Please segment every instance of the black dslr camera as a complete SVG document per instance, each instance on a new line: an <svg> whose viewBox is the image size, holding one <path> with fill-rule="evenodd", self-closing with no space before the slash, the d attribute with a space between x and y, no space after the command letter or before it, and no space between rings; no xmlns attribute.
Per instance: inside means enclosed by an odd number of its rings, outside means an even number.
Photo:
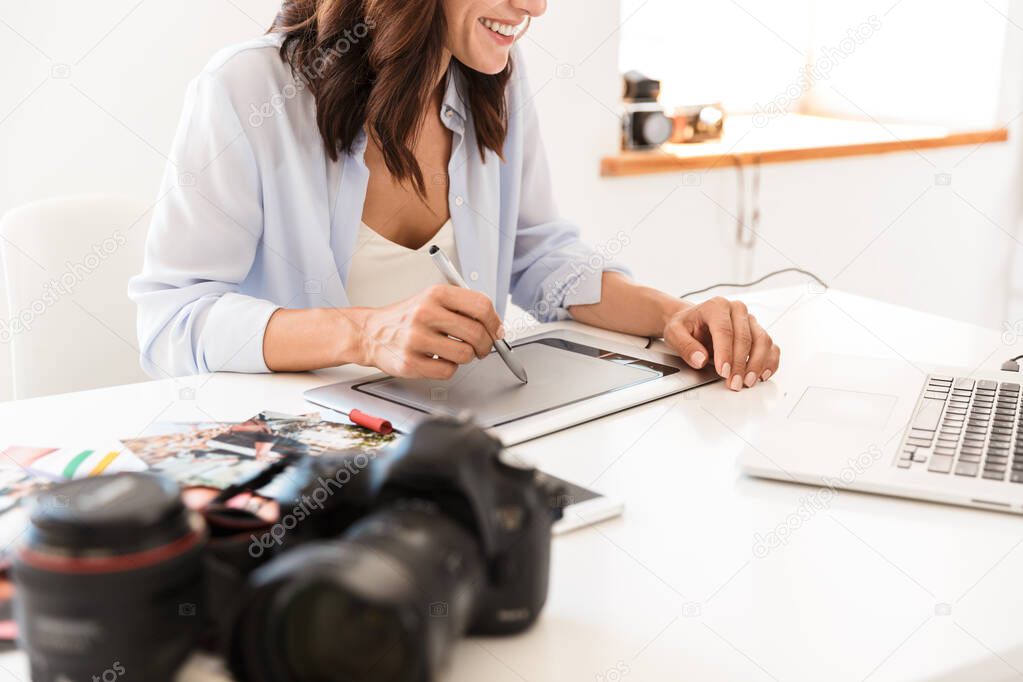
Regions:
<svg viewBox="0 0 1023 682"><path fill-rule="evenodd" d="M532 467L523 467L487 433L466 422L442 419L427 421L392 449L375 456L355 450L300 457L251 483L254 490L276 476L284 491L275 523L223 506L197 513L186 508L174 483L150 474L124 474L65 483L38 495L31 504L31 527L14 563L15 605L21 645L28 652L34 682L88 681L117 665L118 680L148 682L168 681L190 652L200 646L224 653L236 678L244 682L288 682L361 681L422 682L433 679L455 639L465 634L512 634L528 628L539 615L547 595L552 522L560 518L559 491L544 487Z"/></svg>

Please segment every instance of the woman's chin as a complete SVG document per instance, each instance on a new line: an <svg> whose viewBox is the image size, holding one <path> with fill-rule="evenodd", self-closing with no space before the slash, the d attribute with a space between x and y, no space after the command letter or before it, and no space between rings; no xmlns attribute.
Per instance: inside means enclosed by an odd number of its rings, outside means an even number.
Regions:
<svg viewBox="0 0 1023 682"><path fill-rule="evenodd" d="M487 68L483 69L482 72L488 75L497 75L504 71L507 67L509 58L506 54L503 58L490 64Z"/></svg>
<svg viewBox="0 0 1023 682"><path fill-rule="evenodd" d="M486 75L497 75L504 71L508 64L509 58L509 52L503 51L500 53L482 55L475 55L470 59L462 62L467 66L475 71L479 72Z"/></svg>

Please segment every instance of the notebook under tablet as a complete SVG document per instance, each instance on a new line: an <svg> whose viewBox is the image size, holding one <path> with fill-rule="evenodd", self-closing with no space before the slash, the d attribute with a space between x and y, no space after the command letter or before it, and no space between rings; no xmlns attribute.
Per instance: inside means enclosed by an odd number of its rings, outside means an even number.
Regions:
<svg viewBox="0 0 1023 682"><path fill-rule="evenodd" d="M561 330L531 337L513 344L514 350L528 370L531 382L522 385L508 370L496 353L459 368L453 378L447 381L400 379L381 374L306 391L305 398L316 404L347 413L352 407L390 420L398 430L407 431L428 415L469 415L508 444L514 444L717 380L713 368L696 371L687 367L678 357L621 344L580 333Z"/></svg>

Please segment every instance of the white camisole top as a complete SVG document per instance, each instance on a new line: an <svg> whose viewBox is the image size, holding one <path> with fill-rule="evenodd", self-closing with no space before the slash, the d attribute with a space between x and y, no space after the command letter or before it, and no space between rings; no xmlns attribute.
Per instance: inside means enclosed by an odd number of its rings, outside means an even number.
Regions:
<svg viewBox="0 0 1023 682"><path fill-rule="evenodd" d="M364 223L360 224L355 250L349 266L348 278L345 287L351 307L382 307L411 297L434 284L448 284L429 254L429 247L439 245L457 269L459 263L452 222L448 220L431 240L418 249L410 249L386 239Z"/></svg>

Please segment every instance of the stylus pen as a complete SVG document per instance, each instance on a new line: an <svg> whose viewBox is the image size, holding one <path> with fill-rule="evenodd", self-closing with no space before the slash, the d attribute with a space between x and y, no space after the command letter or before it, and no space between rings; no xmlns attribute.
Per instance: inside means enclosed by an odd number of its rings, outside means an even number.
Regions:
<svg viewBox="0 0 1023 682"><path fill-rule="evenodd" d="M465 289L471 289L467 284L441 249L435 245L431 245L429 252L434 262L444 277L451 285ZM529 383L525 368L515 355L507 342L503 339L495 339L491 336L495 349L511 372L523 383Z"/></svg>

